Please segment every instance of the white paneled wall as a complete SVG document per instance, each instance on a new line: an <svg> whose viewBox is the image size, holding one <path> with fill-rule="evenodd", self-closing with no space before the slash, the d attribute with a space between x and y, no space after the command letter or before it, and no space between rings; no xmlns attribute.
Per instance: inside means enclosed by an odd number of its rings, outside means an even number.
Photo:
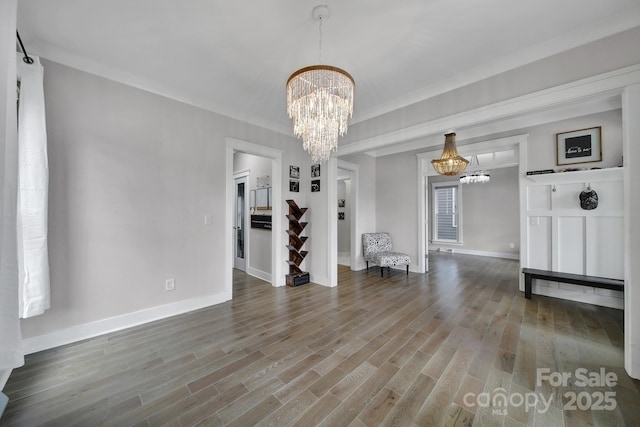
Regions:
<svg viewBox="0 0 640 427"><path fill-rule="evenodd" d="M622 168L603 169L528 176L526 188L527 223L527 258L521 261L525 267L620 279L624 279L623 172ZM619 308L623 307L623 293L574 285L536 280L533 289L535 293ZM578 195L589 186L598 193L599 205L595 210L583 210L580 206Z"/></svg>

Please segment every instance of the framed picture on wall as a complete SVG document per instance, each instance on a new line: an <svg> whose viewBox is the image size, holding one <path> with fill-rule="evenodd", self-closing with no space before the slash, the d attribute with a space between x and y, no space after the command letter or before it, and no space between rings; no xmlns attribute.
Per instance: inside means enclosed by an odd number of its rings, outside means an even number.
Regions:
<svg viewBox="0 0 640 427"><path fill-rule="evenodd" d="M311 177L320 177L320 164L315 164L311 166Z"/></svg>
<svg viewBox="0 0 640 427"><path fill-rule="evenodd" d="M345 213L343 212L338 212L338 220L344 220L345 218Z"/></svg>
<svg viewBox="0 0 640 427"><path fill-rule="evenodd" d="M571 164L594 162L598 162L602 161L601 131L601 127L595 127L591 128L560 133L556 134L556 164L559 166Z"/></svg>
<svg viewBox="0 0 640 427"><path fill-rule="evenodd" d="M292 178L299 179L300 177L300 170L298 166L294 166L290 165L289 177Z"/></svg>
<svg viewBox="0 0 640 427"><path fill-rule="evenodd" d="M338 199L338 207L345 207L345 199Z"/></svg>
<svg viewBox="0 0 640 427"><path fill-rule="evenodd" d="M315 180L311 181L311 192L319 192L320 190L320 180Z"/></svg>
<svg viewBox="0 0 640 427"><path fill-rule="evenodd" d="M295 180L290 180L289 182L290 188L290 192L299 192L299 181Z"/></svg>

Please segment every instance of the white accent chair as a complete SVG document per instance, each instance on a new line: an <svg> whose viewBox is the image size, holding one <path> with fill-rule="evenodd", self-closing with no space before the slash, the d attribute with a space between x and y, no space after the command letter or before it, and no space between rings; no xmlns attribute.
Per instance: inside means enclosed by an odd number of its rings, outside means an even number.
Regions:
<svg viewBox="0 0 640 427"><path fill-rule="evenodd" d="M406 265L406 274L408 275L411 259L409 255L397 252L393 252L392 241L389 233L383 232L377 233L362 233L363 254L368 270L370 261L376 265L380 266L381 277L383 277L384 266L390 271L390 266Z"/></svg>

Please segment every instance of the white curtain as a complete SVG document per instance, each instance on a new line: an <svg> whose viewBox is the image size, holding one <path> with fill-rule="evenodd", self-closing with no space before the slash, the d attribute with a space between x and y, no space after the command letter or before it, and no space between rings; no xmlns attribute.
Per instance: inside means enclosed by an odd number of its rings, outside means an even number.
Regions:
<svg viewBox="0 0 640 427"><path fill-rule="evenodd" d="M34 57L33 65L23 62L21 58L17 63L17 72L20 83L20 93L18 115L19 174L17 212L17 230L19 273L20 317L27 318L41 314L50 307L50 285L47 234L48 198L48 180L49 182L43 79L43 69L38 58Z"/></svg>

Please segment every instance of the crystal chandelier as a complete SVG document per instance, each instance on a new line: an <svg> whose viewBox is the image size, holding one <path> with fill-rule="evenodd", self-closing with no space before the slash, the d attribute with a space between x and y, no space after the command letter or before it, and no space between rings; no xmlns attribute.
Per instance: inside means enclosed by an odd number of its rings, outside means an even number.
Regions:
<svg viewBox="0 0 640 427"><path fill-rule="evenodd" d="M294 134L303 140L303 147L311 156L314 162L327 162L331 153L337 150L338 136L342 136L347 132L349 119L353 112L353 99L355 87L354 79L345 71L339 68L325 65L315 65L300 69L292 74L289 78L286 85L287 97L287 112L293 123ZM320 56L322 45L322 19L328 15L328 8L324 6L317 6L313 11L313 17L320 21Z"/></svg>
<svg viewBox="0 0 640 427"><path fill-rule="evenodd" d="M431 161L432 164L437 173L441 175L452 176L462 173L467 168L468 161L457 153L455 142L456 133L445 134L445 145L440 159L435 159Z"/></svg>
<svg viewBox="0 0 640 427"><path fill-rule="evenodd" d="M473 170L466 171L460 178L460 183L464 184L481 183L486 183L490 181L490 175L487 171L479 169L479 164L478 160L477 155L473 155L471 159L470 166Z"/></svg>

